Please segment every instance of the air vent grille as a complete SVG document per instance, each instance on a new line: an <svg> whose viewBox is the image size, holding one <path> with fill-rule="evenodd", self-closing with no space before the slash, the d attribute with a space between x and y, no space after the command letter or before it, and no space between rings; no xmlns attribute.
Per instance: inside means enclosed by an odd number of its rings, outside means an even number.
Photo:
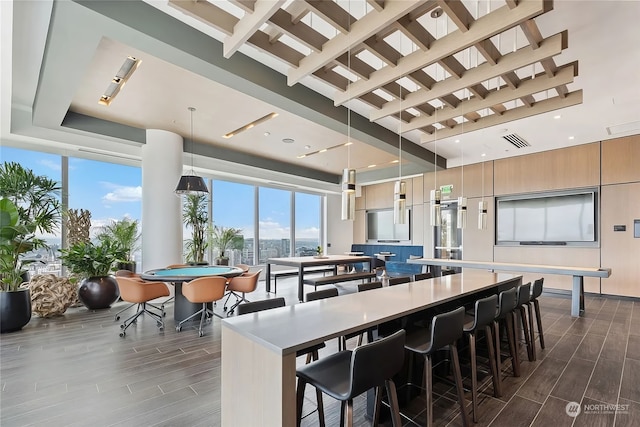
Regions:
<svg viewBox="0 0 640 427"><path fill-rule="evenodd" d="M506 134L508 135L503 135L502 138L504 139L514 146L519 149L522 148L531 146L528 142L516 134Z"/></svg>

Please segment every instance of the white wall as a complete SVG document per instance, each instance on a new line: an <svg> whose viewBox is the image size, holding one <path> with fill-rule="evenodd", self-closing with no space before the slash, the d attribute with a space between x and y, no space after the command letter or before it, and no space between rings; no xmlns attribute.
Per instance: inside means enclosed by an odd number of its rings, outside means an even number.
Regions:
<svg viewBox="0 0 640 427"><path fill-rule="evenodd" d="M353 232L354 222L341 220L341 195L328 194L327 197L327 209L326 228L327 232L326 239L327 245L332 245L326 249L328 254L342 254L347 251L351 251L351 245L353 242Z"/></svg>

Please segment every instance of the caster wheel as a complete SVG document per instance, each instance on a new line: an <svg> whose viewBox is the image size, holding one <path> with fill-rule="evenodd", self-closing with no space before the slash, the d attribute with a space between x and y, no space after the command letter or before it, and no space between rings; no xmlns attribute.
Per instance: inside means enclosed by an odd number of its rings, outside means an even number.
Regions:
<svg viewBox="0 0 640 427"><path fill-rule="evenodd" d="M160 326L159 329L159 331L162 331L160 332L164 331L164 327Z"/></svg>
<svg viewBox="0 0 640 427"><path fill-rule="evenodd" d="M116 316L115 318L115 322L116 321L120 320L120 316Z"/></svg>
<svg viewBox="0 0 640 427"><path fill-rule="evenodd" d="M227 311L227 307L223 307L223 311L227 312L225 311Z"/></svg>
<svg viewBox="0 0 640 427"><path fill-rule="evenodd" d="M124 329L125 327L124 323L123 325L122 323L120 326L121 329Z"/></svg>
<svg viewBox="0 0 640 427"><path fill-rule="evenodd" d="M162 317L166 317L166 314L163 310Z"/></svg>
<svg viewBox="0 0 640 427"><path fill-rule="evenodd" d="M123 338L123 336L124 338L126 334L124 331L120 333L119 336Z"/></svg>
<svg viewBox="0 0 640 427"><path fill-rule="evenodd" d="M180 327L182 326L177 326L176 328L176 332L180 332L182 328Z"/></svg>
<svg viewBox="0 0 640 427"><path fill-rule="evenodd" d="M164 325L160 322L157 322L157 327L162 328L163 326Z"/></svg>
<svg viewBox="0 0 640 427"><path fill-rule="evenodd" d="M203 337L204 335L205 334L201 331L199 331L199 337Z"/></svg>

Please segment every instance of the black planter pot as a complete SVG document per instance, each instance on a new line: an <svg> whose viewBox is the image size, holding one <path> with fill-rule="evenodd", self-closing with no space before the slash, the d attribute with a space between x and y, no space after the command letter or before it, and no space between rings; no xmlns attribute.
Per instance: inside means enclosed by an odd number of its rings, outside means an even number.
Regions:
<svg viewBox="0 0 640 427"><path fill-rule="evenodd" d="M116 279L112 276L99 276L97 277L91 277L83 280L78 289L78 297L85 306L90 309L102 309L107 308L119 298L119 290Z"/></svg>
<svg viewBox="0 0 640 427"><path fill-rule="evenodd" d="M215 261L216 265L223 265L227 266L229 263L229 258L216 258Z"/></svg>
<svg viewBox="0 0 640 427"><path fill-rule="evenodd" d="M30 290L27 288L16 291L6 292L0 292L0 333L17 331L23 328L31 319L31 305Z"/></svg>

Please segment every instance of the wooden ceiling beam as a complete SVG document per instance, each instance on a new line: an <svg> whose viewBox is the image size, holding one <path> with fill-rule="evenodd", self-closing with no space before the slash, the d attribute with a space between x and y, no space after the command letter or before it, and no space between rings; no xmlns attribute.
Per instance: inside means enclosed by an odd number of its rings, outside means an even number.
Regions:
<svg viewBox="0 0 640 427"><path fill-rule="evenodd" d="M438 138L442 139L459 135L463 133L471 132L525 118L576 105L581 104L583 100L583 94L581 89L568 94L565 98L555 97L535 103L532 107L523 106L508 110L501 115L491 115L483 117L475 122L465 124L463 129L461 124L451 129L440 129L437 134ZM421 143L426 143L434 141L432 135L423 135L421 138Z"/></svg>
<svg viewBox="0 0 640 427"><path fill-rule="evenodd" d="M336 3L332 1L318 0L307 0L306 2L311 10L343 34L348 34L352 26L356 21L356 19Z"/></svg>
<svg viewBox="0 0 640 427"><path fill-rule="evenodd" d="M225 38L223 45L223 55L226 59L230 57L250 38L255 34L264 23L268 21L275 12L279 10L281 6L285 3L285 0L255 0L254 9L253 13L247 14L237 22L233 29L233 33Z"/></svg>
<svg viewBox="0 0 640 427"><path fill-rule="evenodd" d="M393 22L422 5L424 1L397 1L385 3L385 7L383 11L378 13L369 13L351 25L351 31L348 35L344 34L339 34L327 42L323 47L323 51L319 53L313 53L309 55L301 62L299 67L289 70L287 84L292 85L297 83L306 76L328 63L345 52L351 47L362 43L388 26L389 22ZM384 84L378 84L373 89L366 91L362 91L358 96L371 91L376 88ZM394 79L384 82L385 84Z"/></svg>
<svg viewBox="0 0 640 427"><path fill-rule="evenodd" d="M475 19L464 5L462 1L456 0L438 0L438 4L457 27L460 31L464 32L468 31L471 24Z"/></svg>
<svg viewBox="0 0 640 427"><path fill-rule="evenodd" d="M179 0L169 0L168 5L197 20L203 23L211 26L227 35L232 35L234 27L240 19L213 4L205 1Z"/></svg>
<svg viewBox="0 0 640 427"><path fill-rule="evenodd" d="M259 50L285 62L294 67L305 57L302 53L279 41L272 43L267 34L261 31L258 31L249 38L247 42L255 47Z"/></svg>
<svg viewBox="0 0 640 427"><path fill-rule="evenodd" d="M367 2L375 11L380 12L384 9L385 4L385 0L367 0Z"/></svg>
<svg viewBox="0 0 640 427"><path fill-rule="evenodd" d="M385 67L375 72L368 81L360 81L355 83L348 94L339 92L334 97L334 105L340 105L351 98L356 97L373 89L417 70L423 68L454 54L492 36L545 12L546 8L545 0L524 0L513 10L505 6L475 21L474 25L467 32L455 31L433 42L430 49L426 53L420 50L406 56L402 59L396 67ZM363 23L364 19L356 23Z"/></svg>
<svg viewBox="0 0 640 427"><path fill-rule="evenodd" d="M402 56L400 52L399 52L390 45L383 39L379 38L376 36L372 36L363 42L370 52L390 66L395 66Z"/></svg>
<svg viewBox="0 0 640 427"><path fill-rule="evenodd" d="M493 90L483 98L474 97L466 101L462 101L457 108L444 108L438 111L438 121L456 117L474 111L478 111L511 101L515 99L526 97L557 86L573 82L575 75L575 68L572 63L562 69L552 78L542 74L534 79L523 80L520 86L513 90L503 88L500 90ZM421 116L411 123L407 124L406 130L417 129L435 123L435 118L431 116Z"/></svg>
<svg viewBox="0 0 640 427"><path fill-rule="evenodd" d="M496 66L485 63L473 69L469 70L459 79L450 78L436 83L429 91L420 91L412 93L404 102L405 108L423 103L457 91L496 77L539 61L545 58L560 54L566 47L567 32L566 31L545 39L540 48L535 50L528 46L522 48L515 52L504 56ZM390 101L380 110L371 112L370 120L374 121L397 112L399 106L397 101ZM352 99L360 90L353 90L355 85L360 89L364 86L359 83L368 83L373 80L375 72L369 81L357 81L350 89Z"/></svg>
<svg viewBox="0 0 640 427"><path fill-rule="evenodd" d="M293 23L293 17L287 11L280 9L273 14L269 20L270 24L274 25L283 32L293 38L313 51L320 52L323 46L329 39L303 22Z"/></svg>

